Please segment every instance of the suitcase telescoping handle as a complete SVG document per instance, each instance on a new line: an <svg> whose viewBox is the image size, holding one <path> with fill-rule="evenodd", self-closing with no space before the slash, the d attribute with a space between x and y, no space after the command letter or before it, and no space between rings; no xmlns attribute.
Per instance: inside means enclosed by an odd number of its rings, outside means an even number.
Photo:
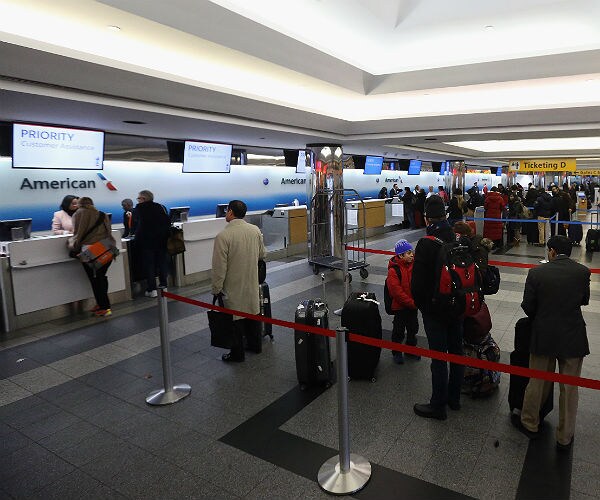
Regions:
<svg viewBox="0 0 600 500"><path fill-rule="evenodd" d="M322 273L320 275L322 283L323 295L323 301L326 305L327 303L326 297L325 282L325 275L326 274Z"/></svg>

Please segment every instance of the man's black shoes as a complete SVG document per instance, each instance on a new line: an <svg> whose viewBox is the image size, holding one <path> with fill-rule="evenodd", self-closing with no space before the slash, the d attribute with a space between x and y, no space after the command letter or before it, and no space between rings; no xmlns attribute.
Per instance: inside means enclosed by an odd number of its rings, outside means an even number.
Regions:
<svg viewBox="0 0 600 500"><path fill-rule="evenodd" d="M567 444L562 444L558 442L556 442L556 447L557 451L565 453L568 453L571 449L573 444L574 438L572 438L570 442Z"/></svg>
<svg viewBox="0 0 600 500"><path fill-rule="evenodd" d="M243 362L244 360L244 358L233 357L231 353L227 353L222 355L222 360L225 362Z"/></svg>
<svg viewBox="0 0 600 500"><path fill-rule="evenodd" d="M449 400L448 405L448 407L452 410L457 411L461 409L461 405L460 402L450 402Z"/></svg>
<svg viewBox="0 0 600 500"><path fill-rule="evenodd" d="M519 415L511 415L511 422L517 429L531 440L537 439L540 435L540 431L532 431L523 426Z"/></svg>
<svg viewBox="0 0 600 500"><path fill-rule="evenodd" d="M434 407L430 404L415 404L413 408L415 413L419 416L426 418L431 418L441 420L447 420L447 414L444 408L438 408Z"/></svg>

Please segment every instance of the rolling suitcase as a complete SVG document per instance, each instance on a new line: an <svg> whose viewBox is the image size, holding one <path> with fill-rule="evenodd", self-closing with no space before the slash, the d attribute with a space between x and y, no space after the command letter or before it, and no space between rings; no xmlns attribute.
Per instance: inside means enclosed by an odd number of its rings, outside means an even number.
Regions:
<svg viewBox="0 0 600 500"><path fill-rule="evenodd" d="M295 344L295 359L297 376L301 389L311 386L323 385L327 387L331 385L333 380L333 370L331 358L329 337L313 334L296 329L294 334ZM295 318L296 323L319 327L328 328L328 309L326 303L317 298L316 300L303 300L296 309Z"/></svg>
<svg viewBox="0 0 600 500"><path fill-rule="evenodd" d="M537 219L530 219L533 221L525 224L527 227L527 240L528 244L535 244L539 243L539 235Z"/></svg>
<svg viewBox="0 0 600 500"><path fill-rule="evenodd" d="M510 363L514 366L529 367L529 354L531 335L531 324L530 319L526 317L518 320L515 326L515 349L510 355ZM510 377L508 399L510 409L513 414L520 413L522 406L526 387L529 381L527 377L518 376L511 374ZM553 387L547 399L542 406L540 410L540 421L553 409Z"/></svg>
<svg viewBox="0 0 600 500"><path fill-rule="evenodd" d="M600 249L600 230L590 228L587 232L586 237L586 251L590 252L599 251Z"/></svg>
<svg viewBox="0 0 600 500"><path fill-rule="evenodd" d="M272 318L270 295L268 283L264 282L259 285L260 311L260 315L268 318ZM266 323L261 322L261 337L263 338L269 336L272 341L273 339L272 328L272 324Z"/></svg>
<svg viewBox="0 0 600 500"><path fill-rule="evenodd" d="M355 292L350 294L342 310L341 317L341 325L347 328L349 332L378 339L382 339L382 323L379 311L379 306L374 293ZM355 342L348 342L348 374L351 379L364 379L375 382L375 371L380 359L381 348L362 344Z"/></svg>
<svg viewBox="0 0 600 500"><path fill-rule="evenodd" d="M579 246L583 238L583 226L580 224L569 224L567 230L568 238L572 241L574 246Z"/></svg>

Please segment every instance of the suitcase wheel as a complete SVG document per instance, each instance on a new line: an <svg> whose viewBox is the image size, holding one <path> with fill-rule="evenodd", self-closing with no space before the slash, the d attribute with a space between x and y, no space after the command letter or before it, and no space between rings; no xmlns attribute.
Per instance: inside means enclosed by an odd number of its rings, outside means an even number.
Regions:
<svg viewBox="0 0 600 500"><path fill-rule="evenodd" d="M370 381L371 381L371 383L377 382L375 381L377 380L376 377L372 377Z"/></svg>
<svg viewBox="0 0 600 500"><path fill-rule="evenodd" d="M361 278L366 279L368 277L369 273L367 269L363 267L363 268L360 269L359 273L361 277Z"/></svg>

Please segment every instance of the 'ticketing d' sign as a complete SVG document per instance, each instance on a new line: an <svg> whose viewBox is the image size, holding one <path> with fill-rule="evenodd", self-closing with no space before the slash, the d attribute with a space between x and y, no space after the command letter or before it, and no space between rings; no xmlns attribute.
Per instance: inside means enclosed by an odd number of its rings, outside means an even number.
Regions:
<svg viewBox="0 0 600 500"><path fill-rule="evenodd" d="M556 159L527 159L509 160L509 171L526 172L536 172L549 171L553 172L560 171L565 171L574 172L576 169L576 159L572 158L560 158Z"/></svg>

